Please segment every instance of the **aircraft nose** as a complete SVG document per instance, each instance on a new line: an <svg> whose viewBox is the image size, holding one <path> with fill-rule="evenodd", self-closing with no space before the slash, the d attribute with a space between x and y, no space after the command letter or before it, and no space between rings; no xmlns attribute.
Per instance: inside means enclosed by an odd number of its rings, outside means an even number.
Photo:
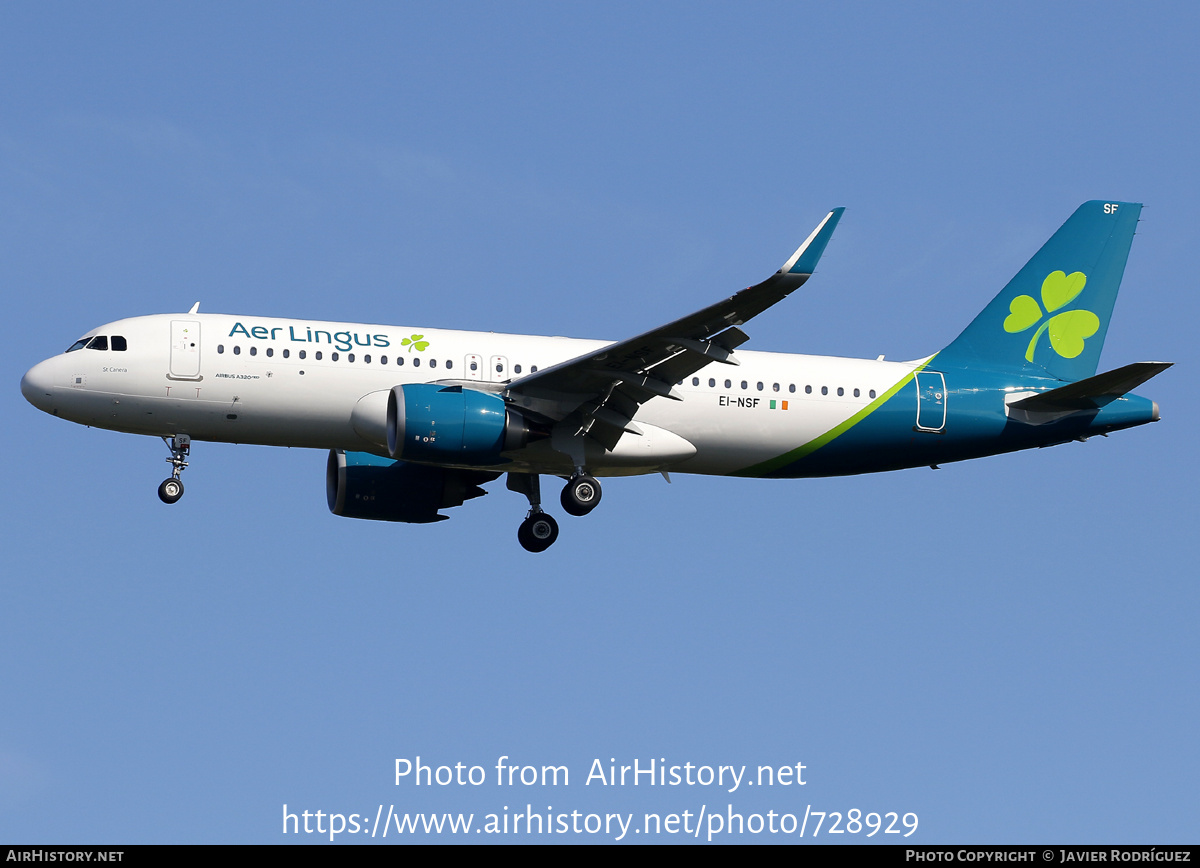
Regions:
<svg viewBox="0 0 1200 868"><path fill-rule="evenodd" d="M29 369L21 379L21 391L27 401L37 408L46 412L53 412L53 398L54 376L52 368L52 360L46 360Z"/></svg>

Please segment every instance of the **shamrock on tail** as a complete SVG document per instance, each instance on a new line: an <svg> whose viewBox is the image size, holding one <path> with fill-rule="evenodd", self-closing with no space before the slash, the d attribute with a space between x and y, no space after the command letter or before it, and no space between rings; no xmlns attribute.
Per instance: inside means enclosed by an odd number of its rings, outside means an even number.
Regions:
<svg viewBox="0 0 1200 868"><path fill-rule="evenodd" d="M1098 332L1100 321L1096 314L1087 310L1077 309L1058 314L1046 320L1034 334L1024 357L1032 363L1036 343L1043 332L1048 330L1052 348L1063 358L1076 358L1084 349L1086 339ZM1060 309L1078 296L1086 284L1086 274L1077 271L1069 275L1060 270L1050 273L1042 283L1041 298L1047 314ZM1005 331L1011 333L1025 331L1043 318L1042 309L1034 298L1028 295L1020 295L1010 302L1010 313L1003 323Z"/></svg>

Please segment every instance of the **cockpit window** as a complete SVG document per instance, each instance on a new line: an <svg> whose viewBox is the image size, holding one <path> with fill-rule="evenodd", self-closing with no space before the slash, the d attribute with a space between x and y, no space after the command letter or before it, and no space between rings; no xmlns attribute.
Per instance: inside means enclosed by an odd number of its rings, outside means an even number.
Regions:
<svg viewBox="0 0 1200 868"><path fill-rule="evenodd" d="M105 351L110 349L108 336L87 336L72 344L65 352L72 352L84 348ZM113 335L111 339L111 350L121 352L127 351L127 342L125 336Z"/></svg>

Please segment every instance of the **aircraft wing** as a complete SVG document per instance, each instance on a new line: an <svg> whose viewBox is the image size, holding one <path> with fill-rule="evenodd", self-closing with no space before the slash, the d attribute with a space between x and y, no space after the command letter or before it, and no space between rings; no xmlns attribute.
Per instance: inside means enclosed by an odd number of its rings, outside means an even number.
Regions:
<svg viewBox="0 0 1200 868"><path fill-rule="evenodd" d="M680 400L672 385L713 362L738 365L731 352L750 338L738 327L789 295L810 277L845 208L833 209L780 269L769 278L708 307L637 336L553 366L513 381L505 393L510 401L572 428L575 435L590 435L611 451L625 432L640 433L631 420L641 405L656 397Z"/></svg>

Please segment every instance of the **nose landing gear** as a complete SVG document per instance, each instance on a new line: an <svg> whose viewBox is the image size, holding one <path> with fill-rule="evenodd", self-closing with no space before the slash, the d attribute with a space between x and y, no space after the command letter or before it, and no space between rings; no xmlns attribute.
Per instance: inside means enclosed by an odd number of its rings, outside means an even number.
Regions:
<svg viewBox="0 0 1200 868"><path fill-rule="evenodd" d="M158 489L158 495L161 501L167 504L172 504L176 502L183 496L184 488L180 478L182 470L188 466L187 458L190 453L190 436L180 433L169 440L165 437L161 438L167 444L172 456L166 460L173 466L172 476L161 483Z"/></svg>
<svg viewBox="0 0 1200 868"><path fill-rule="evenodd" d="M183 484L180 480L173 478L168 478L161 483L158 489L158 496L165 504L172 504L178 501L182 497L184 490Z"/></svg>

